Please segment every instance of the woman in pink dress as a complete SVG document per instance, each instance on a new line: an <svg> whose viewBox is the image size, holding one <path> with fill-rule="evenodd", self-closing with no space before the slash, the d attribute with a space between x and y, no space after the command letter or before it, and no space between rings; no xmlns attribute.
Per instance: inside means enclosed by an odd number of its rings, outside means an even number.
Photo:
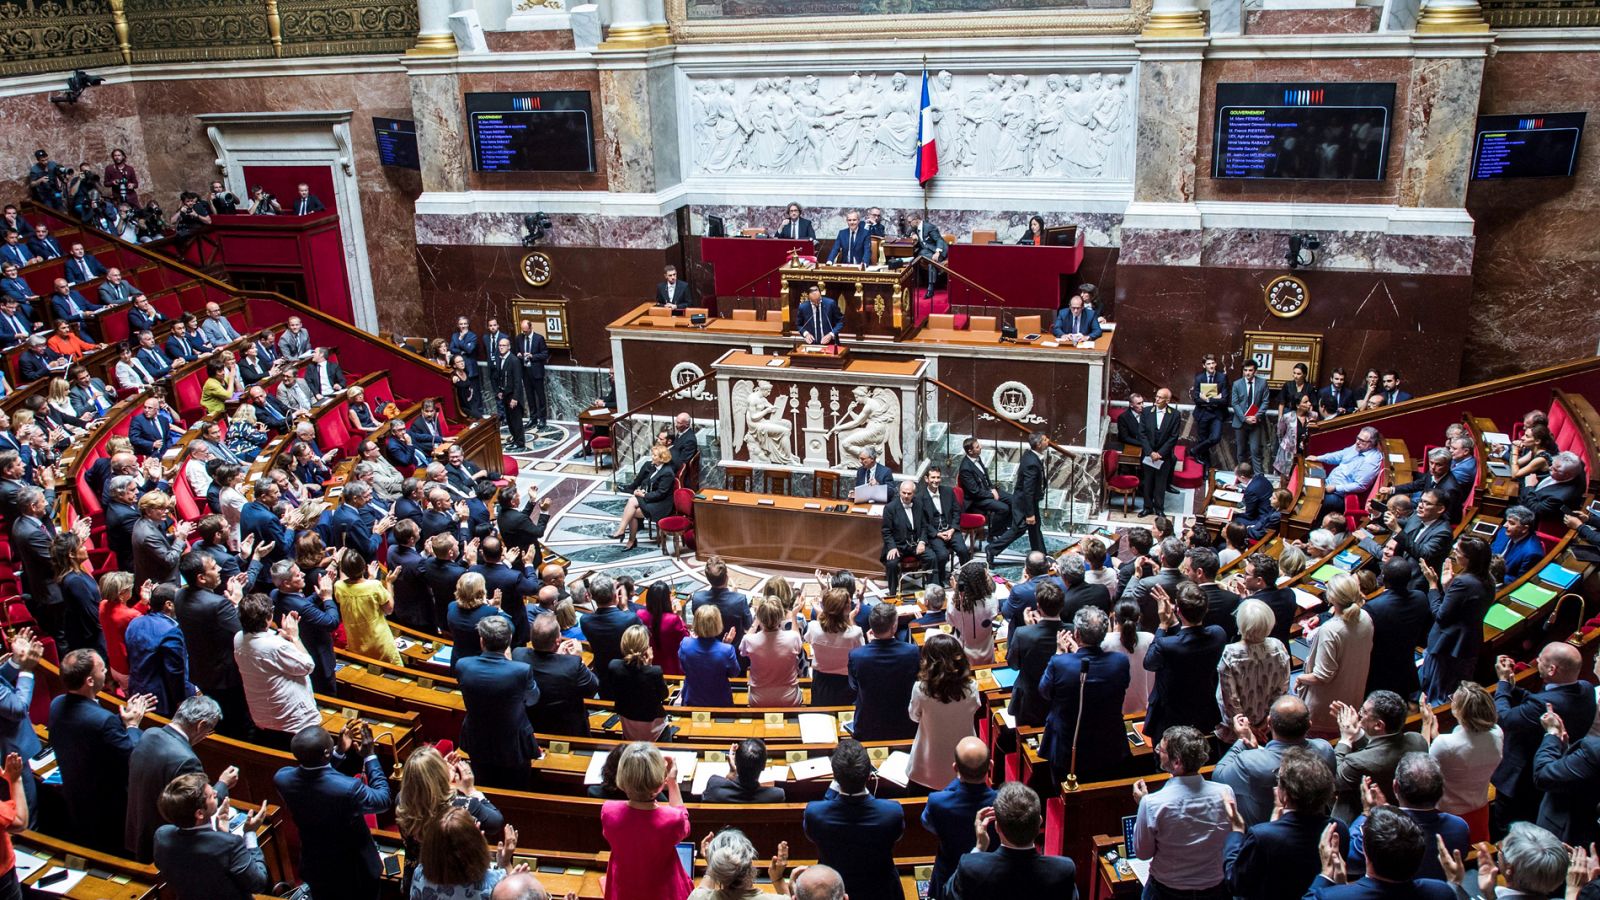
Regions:
<svg viewBox="0 0 1600 900"><path fill-rule="evenodd" d="M144 591L145 597L135 605L133 601L133 578L130 572L112 571L100 576L99 585L102 598L99 611L99 616L107 650L107 664L114 682L120 687L126 687L128 668L125 634L130 623L148 610L148 589Z"/></svg>
<svg viewBox="0 0 1600 900"><path fill-rule="evenodd" d="M664 581L651 584L646 591L645 609L636 612L639 618L649 630L653 659L666 676L681 676L683 672L678 657L679 644L688 636L688 631L680 616L673 611L671 586Z"/></svg>
<svg viewBox="0 0 1600 900"><path fill-rule="evenodd" d="M799 664L803 650L803 639L798 630L784 630L785 614L782 603L776 597L765 596L755 602L756 627L750 630L740 644L739 653L748 659L749 706L753 708L776 707L795 707L801 705L801 693L798 683Z"/></svg>
<svg viewBox="0 0 1600 900"><path fill-rule="evenodd" d="M617 765L616 784L630 799L603 803L601 814L602 831L612 850L604 882L604 900L686 900L694 886L679 860L675 846L689 837L691 825L679 790L677 764L649 743L639 742L624 747ZM669 801L663 806L655 797L664 789Z"/></svg>

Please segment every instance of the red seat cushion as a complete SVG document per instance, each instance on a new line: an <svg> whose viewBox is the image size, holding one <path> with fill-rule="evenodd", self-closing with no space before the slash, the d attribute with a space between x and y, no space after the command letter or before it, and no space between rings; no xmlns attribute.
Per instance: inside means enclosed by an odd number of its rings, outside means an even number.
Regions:
<svg viewBox="0 0 1600 900"><path fill-rule="evenodd" d="M1107 479L1107 485L1112 488L1119 491L1126 490L1133 490L1139 488L1139 480L1137 476L1124 474L1120 474L1112 476Z"/></svg>
<svg viewBox="0 0 1600 900"><path fill-rule="evenodd" d="M590 444L591 449L597 452L599 451L612 449L612 439L607 436L598 436L593 439Z"/></svg>
<svg viewBox="0 0 1600 900"><path fill-rule="evenodd" d="M987 520L983 515L974 513L962 513L959 519L959 528L963 530L969 530L983 527L987 524Z"/></svg>
<svg viewBox="0 0 1600 900"><path fill-rule="evenodd" d="M660 530L670 533L682 533L688 530L691 524L691 520L687 516L671 515L662 518L658 521L657 525Z"/></svg>
<svg viewBox="0 0 1600 900"><path fill-rule="evenodd" d="M501 473L503 477L513 478L518 474L519 468L516 460L508 455L503 455Z"/></svg>

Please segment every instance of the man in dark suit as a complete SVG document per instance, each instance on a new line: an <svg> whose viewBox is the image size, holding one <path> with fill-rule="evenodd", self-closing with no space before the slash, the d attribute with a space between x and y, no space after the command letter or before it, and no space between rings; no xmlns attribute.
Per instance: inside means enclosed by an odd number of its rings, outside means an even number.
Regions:
<svg viewBox="0 0 1600 900"><path fill-rule="evenodd" d="M1163 540L1157 552L1157 561L1146 557L1140 559L1135 569L1139 576L1124 592L1124 597L1135 601L1139 605L1141 613L1139 630L1157 632L1160 611L1156 590L1164 591L1170 597L1175 597L1178 586L1187 581L1181 570L1188 550L1184 544L1175 538L1170 537ZM1158 560L1161 567L1155 569Z"/></svg>
<svg viewBox="0 0 1600 900"><path fill-rule="evenodd" d="M548 498L535 502L531 486L526 505L521 505L521 497L514 484L500 489L498 518L496 522L500 535L506 546L522 551L525 563L537 569L542 562L542 548L540 542L544 536L550 515L550 502Z"/></svg>
<svg viewBox="0 0 1600 900"><path fill-rule="evenodd" d="M1408 528L1398 522L1389 521L1395 555L1404 557L1418 564L1412 583L1413 587L1423 587L1421 564L1425 563L1433 568L1435 572L1442 572L1443 565L1452 548L1453 534L1446 513L1445 497L1441 492L1429 489L1415 497L1415 527ZM1386 521L1393 519L1391 514L1385 517Z"/></svg>
<svg viewBox="0 0 1600 900"><path fill-rule="evenodd" d="M1025 625L1027 610L1037 608L1037 589L1045 583L1053 584L1065 597L1066 584L1058 575L1052 574L1053 563L1044 552L1031 551L1024 557L1022 579L1013 585L1007 598L1001 601L1000 612L1008 622L1010 633L1014 634Z"/></svg>
<svg viewBox="0 0 1600 900"><path fill-rule="evenodd" d="M1380 690L1391 691L1410 701L1419 693L1419 681L1414 655L1416 649L1425 643L1432 619L1426 596L1412 586L1416 565L1405 557L1395 556L1385 561L1380 569L1384 591L1366 602L1364 608L1372 620L1373 634L1369 672L1365 688L1367 694Z"/></svg>
<svg viewBox="0 0 1600 900"><path fill-rule="evenodd" d="M1038 616L1034 623L1011 630L1006 660L1009 667L1019 673L1013 686L1009 709L1018 724L1034 727L1044 725L1050 705L1040 694L1040 682L1053 658L1058 652L1058 637L1066 627L1061 618L1065 595L1052 579L1027 582L1036 585L1034 595Z"/></svg>
<svg viewBox="0 0 1600 900"><path fill-rule="evenodd" d="M1568 731L1560 716L1552 711L1542 717L1545 734L1533 761L1533 786L1544 795L1538 808L1537 825L1564 844L1574 847L1590 846L1600 834L1596 824L1595 810L1600 800L1600 737L1581 736Z"/></svg>
<svg viewBox="0 0 1600 900"><path fill-rule="evenodd" d="M855 471L854 487L859 488L865 485L894 485L893 474L889 467L879 462L878 452L875 448L869 447L862 450L858 457L859 466Z"/></svg>
<svg viewBox="0 0 1600 900"><path fill-rule="evenodd" d="M1040 752L1050 759L1057 781L1075 773L1082 781L1112 776L1130 754L1119 700L1130 686L1130 663L1126 654L1102 650L1101 644L1107 633L1110 618L1098 607L1084 607L1077 612L1070 631L1058 635L1059 654L1050 659L1039 686L1039 697L1049 708Z"/></svg>
<svg viewBox="0 0 1600 900"><path fill-rule="evenodd" d="M1397 370L1390 369L1382 375L1382 394L1385 406L1391 406L1412 399L1413 395L1401 389L1401 377Z"/></svg>
<svg viewBox="0 0 1600 900"><path fill-rule="evenodd" d="M846 227L840 230L835 240L827 262L831 264L838 263L850 265L871 263L871 237L868 231L861 225L859 212L852 210L846 214Z"/></svg>
<svg viewBox="0 0 1600 900"><path fill-rule="evenodd" d="M1224 860L1225 872L1231 895L1248 900L1301 896L1320 871L1320 847L1324 831L1332 824L1337 832L1341 856L1349 851L1349 834L1345 824L1331 819L1326 813L1333 796L1332 770L1312 750L1292 748L1284 752L1279 765L1278 783L1283 812L1272 819L1247 826L1236 805L1228 806L1233 829L1228 838Z"/></svg>
<svg viewBox="0 0 1600 900"><path fill-rule="evenodd" d="M1170 596L1163 590L1156 594L1160 628L1146 653L1145 670L1155 674L1146 717L1145 732L1153 742L1171 726L1182 725L1193 727L1202 734L1210 734L1221 719L1215 698L1218 686L1218 663L1228 638L1221 628L1203 624L1208 607L1204 595L1194 584L1184 583Z"/></svg>
<svg viewBox="0 0 1600 900"><path fill-rule="evenodd" d="M1563 451L1555 456L1550 465L1550 474L1532 487L1525 486L1519 491L1518 503L1531 509L1541 522L1555 522L1580 507L1586 483L1583 461L1572 451Z"/></svg>
<svg viewBox="0 0 1600 900"><path fill-rule="evenodd" d="M701 797L703 803L783 803L787 799L783 787L761 785L761 776L768 763L768 752L765 742L758 738L747 738L730 747L728 755L732 767L731 778L715 774L709 779Z"/></svg>
<svg viewBox="0 0 1600 900"><path fill-rule="evenodd" d="M83 296L62 277L54 280L54 290L50 296L51 308L57 322L66 321L78 326L87 340L97 340L89 317L102 308L101 305L88 300Z"/></svg>
<svg viewBox="0 0 1600 900"><path fill-rule="evenodd" d="M0 298L0 346L12 346L25 340L32 330L33 325L21 311L19 301L14 296L6 295Z"/></svg>
<svg viewBox="0 0 1600 900"><path fill-rule="evenodd" d="M310 192L307 184L303 183L297 185L297 195L293 202L291 214L296 215L307 215L325 210L322 201Z"/></svg>
<svg viewBox="0 0 1600 900"><path fill-rule="evenodd" d="M1140 467L1141 481L1141 496L1144 504L1143 515L1163 515L1166 495L1176 463L1175 450L1182 429L1181 414L1171 406L1171 392L1165 387L1157 391L1155 404L1143 410L1140 428L1141 446L1144 456Z"/></svg>
<svg viewBox="0 0 1600 900"><path fill-rule="evenodd" d="M719 556L713 556L708 559L704 574L708 582L708 588L692 594L685 622L690 620L694 611L707 603L715 605L718 609L723 627L734 631L732 645L738 647L747 631L754 624L749 597L741 592L728 589L728 572L726 564Z"/></svg>
<svg viewBox="0 0 1600 900"><path fill-rule="evenodd" d="M369 562L375 560L382 537L396 522L392 516L372 518L373 493L370 485L361 481L351 481L344 489L339 507L334 511L331 521L332 540L328 544L331 551L346 548L354 550Z"/></svg>
<svg viewBox="0 0 1600 900"><path fill-rule="evenodd" d="M63 250L58 240L50 235L49 228L44 223L35 224L33 237L28 242L28 249L38 260L51 260L63 256Z"/></svg>
<svg viewBox="0 0 1600 900"><path fill-rule="evenodd" d="M512 646L520 648L528 642L529 626L526 598L537 593L540 583L536 562L531 564L532 554L524 555L520 549L512 548L507 555L505 542L500 537L491 535L481 539L477 564L468 568L468 572L476 573L484 577L486 594L491 597L498 593L501 597L500 608L511 620L513 627Z"/></svg>
<svg viewBox="0 0 1600 900"><path fill-rule="evenodd" d="M786 239L815 241L816 237L812 221L802 216L800 204L791 202L786 208L784 220L776 230L776 237Z"/></svg>
<svg viewBox="0 0 1600 900"><path fill-rule="evenodd" d="M17 359L20 376L19 384L32 382L51 377L59 372L68 363L65 358L48 347L45 336L35 335L26 338L23 349Z"/></svg>
<svg viewBox="0 0 1600 900"><path fill-rule="evenodd" d="M963 454L957 474L957 482L963 492L966 508L963 512L978 512L986 516L989 531L1003 530L1008 523L1011 501L1009 495L1000 493L993 483L982 460L981 444L977 438L969 437L963 441Z"/></svg>
<svg viewBox="0 0 1600 900"><path fill-rule="evenodd" d="M916 502L921 505L928 549L933 561L937 583L946 584L950 560L953 555L959 564L965 564L972 555L958 526L960 514L953 489L942 485L942 470L937 466L929 466L924 472L924 485L917 493Z"/></svg>
<svg viewBox="0 0 1600 900"><path fill-rule="evenodd" d="M432 398L424 398L422 409L406 429L413 446L422 452L425 458L431 459L436 448L447 440L436 403Z"/></svg>
<svg viewBox="0 0 1600 900"><path fill-rule="evenodd" d="M427 586L431 600L434 626L440 633L447 633L448 611L449 604L453 601L456 582L466 571L465 565L457 559L460 531L437 533L425 540L430 553L425 557L419 567L419 575Z"/></svg>
<svg viewBox="0 0 1600 900"><path fill-rule="evenodd" d="M491 383L495 392L499 410L506 419L511 438L507 448L512 451L526 451L526 437L524 425L524 389L522 368L520 358L512 352L511 338L502 336L491 350L491 356L489 360Z"/></svg>
<svg viewBox="0 0 1600 900"><path fill-rule="evenodd" d="M924 265L926 269L926 283L925 298L932 298L936 284L942 279L935 263L943 264L948 257L948 243L937 227L932 223L925 220L921 215L916 215L913 221L914 228L915 254L919 259L928 260Z"/></svg>
<svg viewBox="0 0 1600 900"><path fill-rule="evenodd" d="M1244 526L1247 530L1260 525L1267 520L1272 512L1271 503L1272 485L1265 475L1259 474L1255 466L1249 461L1241 461L1235 466L1234 473L1235 477L1234 488L1243 495L1242 509L1232 517L1231 522Z"/></svg>
<svg viewBox="0 0 1600 900"><path fill-rule="evenodd" d="M1109 591L1104 584L1087 582L1086 577L1087 569L1084 557L1077 552L1066 554L1057 562L1057 570L1064 589L1064 602L1061 614L1064 621L1072 621L1078 610L1091 606L1099 608L1109 616L1112 610L1112 603Z"/></svg>
<svg viewBox="0 0 1600 900"><path fill-rule="evenodd" d="M395 601L394 619L408 627L431 634L438 633L445 623L436 622L431 592L422 570L425 558L417 548L421 530L415 521L401 519L393 530L393 543L389 550L387 561L390 570L398 573L393 586Z"/></svg>
<svg viewBox="0 0 1600 900"><path fill-rule="evenodd" d="M131 697L116 714L100 706L95 698L106 684L108 668L96 650L79 649L68 652L59 665L63 692L50 703L49 731L55 752L70 824L75 841L115 855L124 850L123 827L127 812L129 756L143 735L138 726L153 702L148 695Z"/></svg>
<svg viewBox="0 0 1600 900"><path fill-rule="evenodd" d="M799 306L796 317L795 330L806 344L828 345L838 343L844 324L844 318L837 302L833 298L822 296L821 285L813 285L808 290L806 299Z"/></svg>
<svg viewBox="0 0 1600 900"><path fill-rule="evenodd" d="M687 282L681 281L675 266L668 265L664 269L662 282L658 283L655 296L655 305L670 307L677 309L685 309L692 305L691 291Z"/></svg>
<svg viewBox="0 0 1600 900"><path fill-rule="evenodd" d="M123 845L138 861L148 863L154 859L154 838L163 821L158 805L163 791L173 779L183 775L196 774L204 778L204 770L193 748L215 732L222 719L221 708L214 699L203 695L194 695L179 705L167 726L146 731L129 758L128 803ZM214 789L219 801L226 801L229 789L237 783L238 768L230 766L216 780Z"/></svg>
<svg viewBox="0 0 1600 900"><path fill-rule="evenodd" d="M81 243L73 243L70 247L64 266L64 274L69 283L76 285L88 282L106 275L108 270L94 256L87 254Z"/></svg>
<svg viewBox="0 0 1600 900"><path fill-rule="evenodd" d="M534 331L532 319L523 319L520 332L516 339L515 350L521 365L527 413L536 427L541 428L548 423L548 402L545 385L545 367L549 359L549 348L544 336Z"/></svg>
<svg viewBox="0 0 1600 900"><path fill-rule="evenodd" d="M916 501L917 487L915 481L902 481L895 498L886 503L881 516L882 550L880 558L885 568L885 585L891 594L898 592L903 562L911 556L924 557L928 554L927 536L928 530L924 510Z"/></svg>
<svg viewBox="0 0 1600 900"><path fill-rule="evenodd" d="M563 639L555 615L537 615L531 626L532 648L518 647L512 651L512 660L528 665L538 692L537 702L527 709L526 716L536 734L586 737L591 733L584 701L596 694L600 683L593 672L583 664L578 642Z"/></svg>
<svg viewBox="0 0 1600 900"><path fill-rule="evenodd" d="M301 846L299 874L315 896L375 900L380 891L382 866L364 816L388 812L392 804L390 786L376 753L371 728L353 719L336 741L322 726L308 726L294 735L290 748L298 765L280 768L272 781L299 831ZM352 776L363 774L365 781Z"/></svg>
<svg viewBox="0 0 1600 900"><path fill-rule="evenodd" d="M1317 401L1319 409L1332 411L1332 415L1343 415L1356 411L1358 400L1354 388L1346 385L1347 377L1345 370L1341 367L1333 370L1329 377L1329 383L1319 391Z"/></svg>
<svg viewBox="0 0 1600 900"><path fill-rule="evenodd" d="M44 634L61 642L63 600L52 558L52 546L58 532L50 518L44 492L35 487L23 487L18 496L18 515L11 526L11 546L21 572L23 585L27 591L27 608Z"/></svg>
<svg viewBox="0 0 1600 900"><path fill-rule="evenodd" d="M1223 422L1230 409L1230 383L1226 374L1220 371L1216 357L1207 353L1203 358L1203 369L1195 376L1191 389L1191 398L1197 438L1190 447L1190 455L1204 466L1210 467L1210 450L1220 442Z"/></svg>
<svg viewBox="0 0 1600 900"><path fill-rule="evenodd" d="M611 660L621 658L620 642L624 632L633 625L642 623L637 614L617 604L615 581L603 574L592 574L587 579L590 596L596 607L596 611L581 617L580 626L592 654L591 668L599 679L600 697L611 700L609 665ZM730 624L724 618L724 625Z"/></svg>
<svg viewBox="0 0 1600 900"><path fill-rule="evenodd" d="M1005 532L992 538L985 550L988 563L993 568L995 556L1002 552L1025 530L1028 536L1030 550L1041 551L1046 549L1042 528L1042 509L1046 493L1044 455L1049 451L1049 437L1041 431L1030 432L1027 439L1028 447L1022 451L1017 471L1015 487L1011 495L1011 524Z"/></svg>
<svg viewBox="0 0 1600 900"><path fill-rule="evenodd" d="M164 406L163 401L155 397L149 397L143 401L143 412L130 423L128 435L134 450L141 456L161 457L178 436L174 417Z"/></svg>
<svg viewBox="0 0 1600 900"><path fill-rule="evenodd" d="M155 308L148 297L141 294L135 298L133 306L128 312L128 321L130 333L138 335L144 332L152 332L159 323L167 321L168 317ZM147 368L153 363L141 354L137 357Z"/></svg>
<svg viewBox="0 0 1600 900"><path fill-rule="evenodd" d="M1074 295L1069 301L1068 306L1059 310L1051 327L1051 332L1054 337L1076 343L1082 341L1093 341L1102 337L1103 331L1093 310L1086 308L1081 295Z"/></svg>
<svg viewBox="0 0 1600 900"><path fill-rule="evenodd" d="M242 682L233 651L235 637L242 628L235 601L221 593L220 571L213 558L203 553L189 553L179 562L179 571L188 583L177 595L175 614L187 648L190 681L206 695L216 699L223 713L222 732L232 737L248 736L252 727Z"/></svg>
<svg viewBox="0 0 1600 900"><path fill-rule="evenodd" d="M299 633L302 645L315 664L309 680L317 693L332 695L337 694L335 642L335 633L341 622L340 608L332 599L332 573L323 573L321 584L308 585L305 574L294 560L284 559L274 564L270 573L275 588L271 593L275 615L280 619L292 612L299 617Z"/></svg>
<svg viewBox="0 0 1600 900"><path fill-rule="evenodd" d="M1460 521L1465 498L1466 488L1457 482L1451 470L1451 458L1447 449L1435 448L1427 453L1425 472L1404 485L1390 485L1378 489L1377 495L1380 500L1399 494L1409 495L1414 498L1422 492L1432 490L1440 492L1445 501L1446 515L1449 522L1456 523Z"/></svg>
<svg viewBox="0 0 1600 900"><path fill-rule="evenodd" d="M853 736L860 741L906 740L914 737L917 727L908 714L911 693L920 669L920 655L915 645L894 639L899 617L895 603L881 602L873 605L869 614L870 642L849 652L847 668L850 686L857 693Z"/></svg>
<svg viewBox="0 0 1600 900"><path fill-rule="evenodd" d="M698 485L698 472L687 471L685 467L699 454L697 431L689 414L681 411L674 417L674 431L670 448L672 456L671 465L688 487L691 476Z"/></svg>
<svg viewBox="0 0 1600 900"><path fill-rule="evenodd" d="M1035 845L1043 820L1040 800L1034 790L1015 781L1002 786L996 794L993 807L980 812L974 823L975 843L972 851L962 856L955 872L945 886L943 896L949 900L1012 900L1019 897L1047 897L1077 900L1076 866L1070 857L1039 854ZM991 852L992 841L988 831L991 823L998 832L1000 847Z"/></svg>
<svg viewBox="0 0 1600 900"><path fill-rule="evenodd" d="M1187 551L1182 569L1186 579L1198 586L1208 605L1202 624L1221 627L1230 643L1238 640L1239 632L1235 617L1241 598L1233 592L1224 588L1216 582L1219 566L1217 554L1211 548L1195 547Z"/></svg>
<svg viewBox="0 0 1600 900"><path fill-rule="evenodd" d="M1425 832L1402 810L1388 804L1373 808L1363 829L1367 867L1364 876L1346 883L1346 865L1343 858L1326 845L1321 849L1322 867L1305 895L1308 900L1385 900L1389 898L1406 898L1410 900L1452 900L1456 896L1450 885L1434 879L1414 877L1424 858L1437 853L1436 845L1429 843Z"/></svg>
<svg viewBox="0 0 1600 900"><path fill-rule="evenodd" d="M263 547L270 543L273 547L272 551L261 560L264 569L259 573L255 586L264 590L269 589L270 566L280 560L287 558L292 548L293 536L273 510L281 499L279 489L271 477L262 477L255 481L252 500L240 509L240 537L255 536L257 547ZM191 640L190 647L192 653L194 645Z"/></svg>
<svg viewBox="0 0 1600 900"><path fill-rule="evenodd" d="M1118 440L1124 444L1142 448L1143 443L1142 432L1142 419L1145 406L1143 396L1137 393L1129 394L1128 405L1116 418Z"/></svg>
<svg viewBox="0 0 1600 900"><path fill-rule="evenodd" d="M1534 785L1534 759L1546 731L1539 720L1549 708L1559 715L1569 734L1581 736L1587 734L1596 717L1595 686L1579 679L1582 669L1582 659L1575 646L1560 640L1543 646L1536 660L1539 688L1532 690L1516 685L1514 664L1509 656L1498 656L1495 667L1499 681L1494 694L1497 717L1503 734L1503 753L1491 780L1497 792L1491 811L1494 824L1501 831L1515 820L1532 820L1539 809L1541 792Z"/></svg>
<svg viewBox="0 0 1600 900"><path fill-rule="evenodd" d="M989 784L990 757L986 743L975 737L967 737L958 742L952 767L957 777L946 787L929 795L921 820L924 827L938 839L939 847L929 884L929 897L935 900L944 897L945 886L962 858L973 846L974 823L980 811L993 805L997 793ZM985 837L992 841L995 836L993 828L988 828Z"/></svg>
<svg viewBox="0 0 1600 900"><path fill-rule="evenodd" d="M479 783L489 786L517 790L525 788L532 773L531 761L539 756L530 717L540 697L540 687L529 664L511 659L510 645L512 634L509 620L496 615L479 621L477 628L482 654L458 660L456 672L466 708L460 739L461 747L470 754Z"/></svg>
<svg viewBox="0 0 1600 900"><path fill-rule="evenodd" d="M266 803L248 813L240 834L233 833L226 822L216 821L225 794L207 783L204 774L197 771L176 775L159 792L151 812L159 811L169 824L161 825L150 839L152 860L179 900L248 900L270 889L270 879L256 833L267 815Z"/></svg>
<svg viewBox="0 0 1600 900"><path fill-rule="evenodd" d="M865 749L858 741L847 738L840 741L831 758L833 776L838 792L830 791L825 799L808 803L803 814L803 825L806 836L817 846L819 862L836 869L842 878L847 891L862 899L894 897L901 889L899 877L893 862L894 848L904 831L904 813L899 803L875 798L866 788L873 769Z"/></svg>

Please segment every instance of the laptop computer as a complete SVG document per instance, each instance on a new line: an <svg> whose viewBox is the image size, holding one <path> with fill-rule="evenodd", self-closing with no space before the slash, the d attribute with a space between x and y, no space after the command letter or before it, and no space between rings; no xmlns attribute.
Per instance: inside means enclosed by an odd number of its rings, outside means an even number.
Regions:
<svg viewBox="0 0 1600 900"><path fill-rule="evenodd" d="M858 503L886 503L889 495L889 484L864 484L854 488L854 500Z"/></svg>

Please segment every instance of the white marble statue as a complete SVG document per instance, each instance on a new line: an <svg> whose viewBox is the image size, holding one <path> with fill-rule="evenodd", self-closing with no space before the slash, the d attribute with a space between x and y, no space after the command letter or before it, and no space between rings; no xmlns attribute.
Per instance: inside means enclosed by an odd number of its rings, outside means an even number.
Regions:
<svg viewBox="0 0 1600 900"><path fill-rule="evenodd" d="M695 126L684 142L692 174L814 175L906 176L914 164L920 115L920 83L906 72L863 72L815 75L770 71L737 77L701 77L688 72L682 112ZM930 79L929 100L942 177L1002 177L1088 182L1128 182L1131 178L1135 127L1129 70L1098 71L1086 69L1076 71L964 73L941 70Z"/></svg>
<svg viewBox="0 0 1600 900"><path fill-rule="evenodd" d="M850 466L865 449L872 449L886 460L892 459L898 461L903 459L900 443L900 401L895 392L887 388L872 388L858 386L853 389L853 400L829 433L838 437L840 466Z"/></svg>
<svg viewBox="0 0 1600 900"><path fill-rule="evenodd" d="M750 461L781 465L795 465L800 462L791 451L791 437L793 426L783 415L789 398L780 395L775 404L770 398L772 387L771 382L740 380L733 385L732 400L735 444L745 444Z"/></svg>

